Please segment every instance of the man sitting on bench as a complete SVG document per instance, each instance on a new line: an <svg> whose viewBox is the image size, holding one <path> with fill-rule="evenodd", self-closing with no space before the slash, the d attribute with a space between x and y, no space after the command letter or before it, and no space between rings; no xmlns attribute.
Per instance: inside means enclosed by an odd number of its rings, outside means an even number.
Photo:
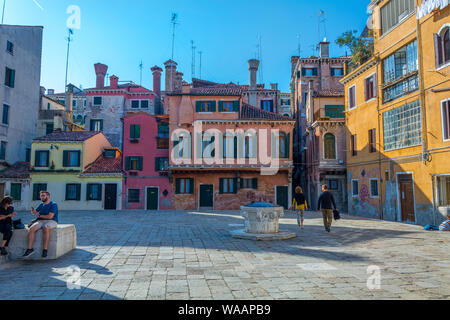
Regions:
<svg viewBox="0 0 450 320"><path fill-rule="evenodd" d="M37 209L31 208L31 213L37 216L37 221L33 223L30 227L28 231L28 248L23 256L24 257L28 257L35 253L33 246L36 232L41 229L43 230L43 248L42 257L47 258L48 246L50 238L50 230L57 227L58 219L58 207L56 203L50 200L50 193L47 191L40 191L40 198L42 202Z"/></svg>

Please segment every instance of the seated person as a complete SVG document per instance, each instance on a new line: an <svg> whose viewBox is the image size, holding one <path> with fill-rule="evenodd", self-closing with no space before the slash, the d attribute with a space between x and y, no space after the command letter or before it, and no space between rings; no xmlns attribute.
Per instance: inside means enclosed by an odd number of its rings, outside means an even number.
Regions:
<svg viewBox="0 0 450 320"><path fill-rule="evenodd" d="M5 195L0 202L0 231L3 235L3 241L1 242L0 253L2 256L6 256L8 253L8 246L13 234L13 224L12 219L16 214L12 205L13 201L11 197Z"/></svg>
<svg viewBox="0 0 450 320"><path fill-rule="evenodd" d="M447 220L442 223L439 227L439 230L442 231L450 231L450 214L448 215L447 216Z"/></svg>

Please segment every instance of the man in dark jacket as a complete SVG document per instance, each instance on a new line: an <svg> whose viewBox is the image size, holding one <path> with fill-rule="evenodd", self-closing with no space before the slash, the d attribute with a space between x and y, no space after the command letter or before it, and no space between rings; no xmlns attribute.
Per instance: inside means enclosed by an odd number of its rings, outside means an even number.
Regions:
<svg viewBox="0 0 450 320"><path fill-rule="evenodd" d="M335 200L331 192L328 191L328 187L326 184L322 186L322 190L323 192L319 198L318 203L318 210L322 211L323 218L325 230L328 232L330 232L333 216L333 208L336 209L336 205Z"/></svg>

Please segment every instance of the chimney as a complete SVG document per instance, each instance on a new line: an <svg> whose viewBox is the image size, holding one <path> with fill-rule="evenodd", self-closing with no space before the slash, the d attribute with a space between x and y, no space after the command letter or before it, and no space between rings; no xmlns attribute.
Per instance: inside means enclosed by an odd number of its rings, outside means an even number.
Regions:
<svg viewBox="0 0 450 320"><path fill-rule="evenodd" d="M155 66L151 69L153 76L153 92L159 97L161 97L161 74L163 70L163 69L157 66Z"/></svg>
<svg viewBox="0 0 450 320"><path fill-rule="evenodd" d="M188 83L184 81L182 83L182 93L190 93L190 89L191 85Z"/></svg>
<svg viewBox="0 0 450 320"><path fill-rule="evenodd" d="M249 104L253 106L256 106L257 102L257 73L260 62L261 61L254 59L252 59L248 61L248 62L250 74L249 85Z"/></svg>
<svg viewBox="0 0 450 320"><path fill-rule="evenodd" d="M65 98L65 112L68 113L72 113L73 111L73 101L74 95L73 90L73 86L69 85L68 85L66 89Z"/></svg>
<svg viewBox="0 0 450 320"><path fill-rule="evenodd" d="M55 91L54 89L48 89L47 92L48 95L54 95Z"/></svg>
<svg viewBox="0 0 450 320"><path fill-rule="evenodd" d="M108 70L108 66L100 63L98 63L94 65L96 76L96 88L104 88L104 82L107 71Z"/></svg>
<svg viewBox="0 0 450 320"><path fill-rule="evenodd" d="M40 96L44 96L46 91L45 87L41 86L40 87Z"/></svg>
<svg viewBox="0 0 450 320"><path fill-rule="evenodd" d="M276 84L270 84L271 90L275 90L278 91L278 83L274 83Z"/></svg>
<svg viewBox="0 0 450 320"><path fill-rule="evenodd" d="M166 72L165 75L165 91L168 92L172 92L175 90L176 76L176 72L177 64L174 60L169 60L164 63Z"/></svg>
<svg viewBox="0 0 450 320"><path fill-rule="evenodd" d="M118 87L118 82L119 78L117 76L113 75L110 78L110 88L115 89L119 88Z"/></svg>
<svg viewBox="0 0 450 320"><path fill-rule="evenodd" d="M320 58L329 58L329 47L330 43L328 42L327 41L325 37L322 43L321 41L319 44L320 48Z"/></svg>
<svg viewBox="0 0 450 320"><path fill-rule="evenodd" d="M184 74L180 72L177 72L176 75L175 90L181 90L182 88L183 76Z"/></svg>

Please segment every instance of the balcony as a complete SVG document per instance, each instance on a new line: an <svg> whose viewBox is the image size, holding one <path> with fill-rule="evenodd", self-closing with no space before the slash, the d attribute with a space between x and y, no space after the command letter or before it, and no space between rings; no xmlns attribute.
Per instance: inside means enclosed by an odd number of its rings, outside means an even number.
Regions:
<svg viewBox="0 0 450 320"><path fill-rule="evenodd" d="M157 149L169 149L169 138L164 138L159 137L155 138L157 139Z"/></svg>

